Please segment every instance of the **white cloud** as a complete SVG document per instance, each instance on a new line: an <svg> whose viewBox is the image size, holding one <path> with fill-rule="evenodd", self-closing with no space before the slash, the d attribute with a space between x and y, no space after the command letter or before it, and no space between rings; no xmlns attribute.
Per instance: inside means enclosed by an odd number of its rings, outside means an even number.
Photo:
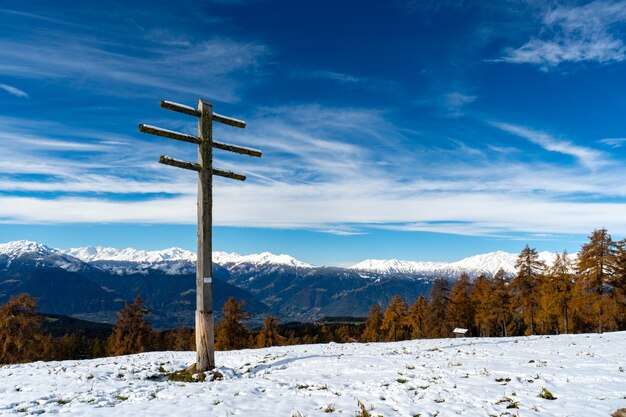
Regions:
<svg viewBox="0 0 626 417"><path fill-rule="evenodd" d="M0 88L8 93L21 98L29 98L29 94L24 91L12 86L5 84L0 83Z"/></svg>
<svg viewBox="0 0 626 417"><path fill-rule="evenodd" d="M458 92L453 92L444 95L443 99L443 103L449 112L454 116L462 116L462 109L467 105L472 103L477 100L477 96L465 94Z"/></svg>
<svg viewBox="0 0 626 417"><path fill-rule="evenodd" d="M530 129L526 127L511 124L498 122L492 122L491 125L504 131L526 139L531 142L544 148L545 150L571 156L579 160L582 164L591 169L596 169L608 163L608 157L603 152L575 144L568 140L559 140L544 132Z"/></svg>
<svg viewBox="0 0 626 417"><path fill-rule="evenodd" d="M626 138L606 138L599 141L604 144L605 144L614 148L619 148L626 145Z"/></svg>
<svg viewBox="0 0 626 417"><path fill-rule="evenodd" d="M620 62L626 60L626 46L620 36L619 27L626 23L626 1L601 1L597 0L582 6L559 6L549 10L544 14L539 35L531 39L519 48L509 49L499 61L514 63L525 63L539 65L544 71L558 66L563 63L594 62L601 63Z"/></svg>
<svg viewBox="0 0 626 417"><path fill-rule="evenodd" d="M136 91L143 91L147 88L166 90L173 92L200 94L208 98L218 98L224 102L233 102L238 100L239 83L236 79L238 75L255 72L269 52L267 46L253 42L241 42L219 38L209 39L186 46L162 44L155 46L144 46L142 53L126 54L109 52L105 44L86 38L78 42L75 37L60 33L52 33L36 41L0 40L0 74L39 79L57 78L71 81L77 79L91 88L98 89L109 94L128 95L133 93L128 86L141 87ZM201 86L212 86L209 90Z"/></svg>
<svg viewBox="0 0 626 417"><path fill-rule="evenodd" d="M626 174L626 168L600 163L604 155L528 128L502 123L497 128L522 137L547 149L573 156L583 164L553 165L511 157L511 151L454 139L455 149L449 149L450 140L420 143L430 135L425 131L415 136L387 121L385 111L351 108L325 108L314 104L261 109L248 120L253 130L232 131L228 141L262 149L265 155L260 159L217 153L216 166L245 173L250 179L244 183L215 178L214 220L217 225L307 229L336 234L364 233L366 227L394 228L400 230L424 230L458 234L500 236L515 232L538 233L586 233L600 223L611 228L622 228L626 184L621 180ZM0 118L0 133L42 142L64 139L70 145L81 138L98 148L80 154L81 160L73 160L61 153L9 139L0 159L0 222L25 223L195 223L196 176L189 172L158 165L152 139L112 136L105 132L79 131L56 123L35 121L31 127L18 119ZM181 157L194 157L191 147L163 140L158 150ZM10 173L43 174L46 178L25 176L13 177ZM5 195L16 191L35 194L28 196ZM607 197L611 197L612 203L592 203ZM33 136L43 130L54 137ZM473 153L471 160L459 156L469 151ZM582 194L593 195L592 199L577 198ZM110 136L113 143L101 143Z"/></svg>

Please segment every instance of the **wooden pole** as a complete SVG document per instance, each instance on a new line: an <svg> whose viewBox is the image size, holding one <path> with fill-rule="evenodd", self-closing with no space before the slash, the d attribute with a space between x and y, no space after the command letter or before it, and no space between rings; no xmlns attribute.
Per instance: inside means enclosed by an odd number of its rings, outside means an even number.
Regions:
<svg viewBox="0 0 626 417"><path fill-rule="evenodd" d="M195 332L196 330L196 372L205 372L215 367L214 350L214 324L212 290L212 173L212 105L202 100L198 100L198 112L200 116L198 122L198 136L201 140L198 152L198 163L201 168L198 179L198 205L197 209L198 229L197 272L197 299Z"/></svg>

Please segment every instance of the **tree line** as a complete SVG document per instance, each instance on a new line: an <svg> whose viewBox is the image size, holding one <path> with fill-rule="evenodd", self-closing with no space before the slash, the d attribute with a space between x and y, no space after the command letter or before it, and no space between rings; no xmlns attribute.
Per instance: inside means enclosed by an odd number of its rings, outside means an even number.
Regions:
<svg viewBox="0 0 626 417"><path fill-rule="evenodd" d="M492 277L481 275L473 280L465 274L453 283L443 278L435 279L428 298L420 295L410 307L399 296L395 296L384 310L377 304L372 306L364 323L280 325L278 319L270 315L266 316L262 328L251 330L244 324L251 316L245 311L244 302L229 298L223 307L223 317L216 323L215 344L216 350L223 350L331 342L371 342L450 337L455 326L467 329L468 335L485 337L613 331L626 329L626 239L615 242L604 228L592 232L574 263L566 252L557 255L554 263L548 268L535 250L527 246L518 254L515 276L509 277L502 269ZM42 330L42 318L37 312L36 300L24 294L13 297L0 308L0 364L41 360L80 359L161 350L195 350L194 331L189 328L161 331L154 331L146 319L149 313L139 296L120 311L111 335L106 338L90 337L75 333L54 338Z"/></svg>

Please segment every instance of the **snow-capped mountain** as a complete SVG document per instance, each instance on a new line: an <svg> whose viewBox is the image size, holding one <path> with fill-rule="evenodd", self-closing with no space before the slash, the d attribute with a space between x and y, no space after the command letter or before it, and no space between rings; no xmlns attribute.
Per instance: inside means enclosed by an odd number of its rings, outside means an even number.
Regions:
<svg viewBox="0 0 626 417"><path fill-rule="evenodd" d="M107 247L90 247L71 248L64 252L85 262L91 263L102 269L113 270L119 273L140 272L149 269L157 269L172 275L179 274L191 273L195 272L196 253L179 248L170 248L162 250L148 251L131 248L119 249ZM276 255L269 252L264 252L260 254L242 255L217 251L213 253L213 262L228 269L237 268L243 265L253 268L269 266L309 268L313 267L286 254Z"/></svg>
<svg viewBox="0 0 626 417"><path fill-rule="evenodd" d="M438 276L456 278L463 274L473 277L483 274L493 276L501 269L508 275L513 275L516 271L515 266L518 254L500 251L477 255L454 262L422 262L393 260L381 260L369 259L352 266L350 269L366 272L371 272L384 275ZM554 263L557 254L545 251L538 254L540 259L549 267ZM570 260L575 261L577 254L569 255Z"/></svg>
<svg viewBox="0 0 626 417"><path fill-rule="evenodd" d="M36 266L52 266L61 268L66 270L73 271L81 269L84 265L80 260L66 254L59 250L36 242L25 240L19 240L6 243L0 245L0 268L7 268L17 261L33 263Z"/></svg>
<svg viewBox="0 0 626 417"><path fill-rule="evenodd" d="M312 268L312 265L305 263L285 254L276 255L269 252L263 252L259 254L244 255L243 256L236 253L214 252L213 255L213 261L218 264L228 269L233 266L243 264L248 264L256 266L265 266L269 265L282 266L289 266L301 268Z"/></svg>
<svg viewBox="0 0 626 417"><path fill-rule="evenodd" d="M162 250L148 251L131 248L119 249L109 247L93 246L87 246L89 247L72 248L64 252L86 262L103 261L137 262L146 263L155 263L169 261L184 261L195 262L196 258L196 254L190 251L174 247Z"/></svg>

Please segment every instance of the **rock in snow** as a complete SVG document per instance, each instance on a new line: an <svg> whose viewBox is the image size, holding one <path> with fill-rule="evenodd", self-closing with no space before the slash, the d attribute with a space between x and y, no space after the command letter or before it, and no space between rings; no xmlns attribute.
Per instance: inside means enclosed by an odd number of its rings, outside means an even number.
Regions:
<svg viewBox="0 0 626 417"><path fill-rule="evenodd" d="M419 340L393 343L304 345L216 353L217 370L223 375L223 380L199 383L166 382L163 373L183 369L196 359L192 352L158 352L82 361L44 362L0 366L0 414L23 415L57 413L69 416L251 416L266 417L302 415L310 417L336 415L355 416L359 400L373 416L512 416L566 416L605 417L626 405L626 332L613 333L507 338L474 338ZM550 400L538 397L545 387L557 398Z"/></svg>

